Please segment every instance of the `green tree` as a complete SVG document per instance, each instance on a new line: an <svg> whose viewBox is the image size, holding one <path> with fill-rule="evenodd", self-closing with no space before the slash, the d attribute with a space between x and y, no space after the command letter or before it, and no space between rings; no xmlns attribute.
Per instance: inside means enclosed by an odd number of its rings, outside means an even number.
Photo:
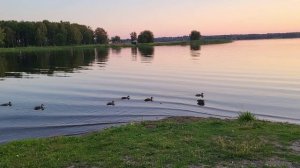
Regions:
<svg viewBox="0 0 300 168"><path fill-rule="evenodd" d="M154 41L154 36L152 32L148 30L144 30L146 31L141 32L138 37L138 42L141 43L153 43Z"/></svg>
<svg viewBox="0 0 300 168"><path fill-rule="evenodd" d="M18 29L19 37L19 39L18 39L21 46L26 46L33 45L37 44L35 42L35 23L33 22L23 22L23 21L18 24L19 31Z"/></svg>
<svg viewBox="0 0 300 168"><path fill-rule="evenodd" d="M59 23L58 26L58 30L56 32L54 39L54 45L66 45L67 43L67 31L64 24L63 23Z"/></svg>
<svg viewBox="0 0 300 168"><path fill-rule="evenodd" d="M132 44L136 44L137 40L137 33L135 32L131 32L133 33L130 33L131 42Z"/></svg>
<svg viewBox="0 0 300 168"><path fill-rule="evenodd" d="M71 27L71 43L74 44L81 44L81 42L83 38L83 37L79 29L73 25Z"/></svg>
<svg viewBox="0 0 300 168"><path fill-rule="evenodd" d="M191 41L200 40L201 36L200 32L195 30L193 30L192 32L191 30L190 39Z"/></svg>
<svg viewBox="0 0 300 168"><path fill-rule="evenodd" d="M41 46L45 45L47 41L47 29L46 25L42 22L38 22L36 25L35 39L36 45Z"/></svg>
<svg viewBox="0 0 300 168"><path fill-rule="evenodd" d="M16 45L16 33L12 28L8 27L7 28L6 26L5 31L6 36L4 42L5 42L5 46L8 47L15 47Z"/></svg>
<svg viewBox="0 0 300 168"><path fill-rule="evenodd" d="M94 42L94 37L93 33L94 33L92 29L90 27L84 26L80 26L80 30L82 34L83 38L82 43L85 44L93 44Z"/></svg>
<svg viewBox="0 0 300 168"><path fill-rule="evenodd" d="M58 23L50 22L46 20L43 21L43 22L45 25L47 29L47 45L58 45L56 44L55 43L55 38L58 32Z"/></svg>
<svg viewBox="0 0 300 168"><path fill-rule="evenodd" d="M5 34L3 29L0 27L0 46L4 45Z"/></svg>
<svg viewBox="0 0 300 168"><path fill-rule="evenodd" d="M108 35L106 31L102 28L98 28L96 29L94 35L95 33L96 42L99 44L107 44L108 42Z"/></svg>
<svg viewBox="0 0 300 168"><path fill-rule="evenodd" d="M115 36L111 38L112 43L120 43L121 42L121 38L119 36Z"/></svg>

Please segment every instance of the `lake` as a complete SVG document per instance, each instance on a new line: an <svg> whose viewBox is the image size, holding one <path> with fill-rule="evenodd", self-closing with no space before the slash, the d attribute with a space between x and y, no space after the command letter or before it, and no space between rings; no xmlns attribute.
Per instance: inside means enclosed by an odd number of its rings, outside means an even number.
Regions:
<svg viewBox="0 0 300 168"><path fill-rule="evenodd" d="M0 107L0 143L27 138L44 137L63 135L75 135L97 130L120 124L136 121L147 120L155 120L170 116L191 116L229 118L237 117L241 111L252 111L258 118L267 120L300 124L300 39L286 39L284 40L270 40L238 41L226 44L199 46L167 46L136 48L115 48L75 49L51 51L0 53L0 104L12 101L13 107ZM198 106L195 94L203 92L206 105L204 107ZM41 104L45 104L46 109L42 111L34 111L34 107ZM106 106L106 103L113 100L117 103L114 107ZM154 96L154 102L144 102L144 98ZM131 100L121 100L121 97L130 95Z"/></svg>

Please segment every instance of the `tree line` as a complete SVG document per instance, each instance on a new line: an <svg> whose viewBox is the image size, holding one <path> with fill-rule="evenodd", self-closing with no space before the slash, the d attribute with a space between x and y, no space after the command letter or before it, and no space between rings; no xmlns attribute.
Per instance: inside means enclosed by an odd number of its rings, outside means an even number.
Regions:
<svg viewBox="0 0 300 168"><path fill-rule="evenodd" d="M14 21L0 21L0 45L6 47L16 47L39 46L50 46L73 45L88 44L101 43L99 44L107 43L108 36L106 31L102 28L98 28L94 31L89 27L84 25L76 24L72 24L69 22L50 22L46 20L40 22L30 22L20 21L22 22Z"/></svg>
<svg viewBox="0 0 300 168"><path fill-rule="evenodd" d="M110 41L113 43L122 43L121 37L117 36L112 37L110 40L106 31L102 28L96 28L94 31L91 27L74 23L66 22L52 22L45 20L40 22L16 21L0 21L0 47L16 47L39 46L52 46L75 45L98 44L106 44ZM152 32L148 30L144 30L138 36L136 32L132 32L130 35L130 39L132 44L143 43L154 43L154 36ZM192 31L190 35L190 40L199 40L201 36L199 31Z"/></svg>

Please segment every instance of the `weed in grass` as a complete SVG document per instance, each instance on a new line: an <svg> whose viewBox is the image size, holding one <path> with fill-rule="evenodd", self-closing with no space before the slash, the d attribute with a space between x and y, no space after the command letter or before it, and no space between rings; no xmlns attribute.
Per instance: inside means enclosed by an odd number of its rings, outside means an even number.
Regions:
<svg viewBox="0 0 300 168"><path fill-rule="evenodd" d="M232 138L224 136L218 136L218 137L214 139L214 141L218 148L222 151L236 157L243 157L255 155L256 152L262 150L263 146L262 142L257 139L248 137L248 138L239 139L237 138Z"/></svg>
<svg viewBox="0 0 300 168"><path fill-rule="evenodd" d="M250 112L244 112L240 114L238 118L239 121L242 122L246 122L255 121L256 119L255 115Z"/></svg>

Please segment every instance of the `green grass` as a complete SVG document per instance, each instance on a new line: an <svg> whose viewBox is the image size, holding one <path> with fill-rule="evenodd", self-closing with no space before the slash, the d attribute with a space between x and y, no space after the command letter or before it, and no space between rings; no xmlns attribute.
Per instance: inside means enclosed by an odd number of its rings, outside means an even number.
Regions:
<svg viewBox="0 0 300 168"><path fill-rule="evenodd" d="M6 48L0 48L0 53L3 52L11 52L30 51L39 51L60 50L81 48L85 49L86 48L108 47L115 48L123 48L132 47L155 46L164 46L183 45L188 45L192 44L197 45L219 44L228 43L233 42L229 40L225 40L219 39L221 40L203 40L190 42L186 41L182 42L167 42L151 43L134 45L130 44L112 44L102 45L98 44L90 45L83 45L63 46L54 46L38 47L32 46L26 47Z"/></svg>
<svg viewBox="0 0 300 168"><path fill-rule="evenodd" d="M295 125L262 121L242 122L235 120L206 119L186 117L175 117L159 121L137 123L108 129L101 132L75 137L57 137L53 138L29 140L11 143L0 146L0 168L12 167L16 168L21 167L129 167L220 167L242 167L287 167L289 166L300 167L300 155L298 151L293 151L290 147L293 143L300 140L300 126Z"/></svg>

